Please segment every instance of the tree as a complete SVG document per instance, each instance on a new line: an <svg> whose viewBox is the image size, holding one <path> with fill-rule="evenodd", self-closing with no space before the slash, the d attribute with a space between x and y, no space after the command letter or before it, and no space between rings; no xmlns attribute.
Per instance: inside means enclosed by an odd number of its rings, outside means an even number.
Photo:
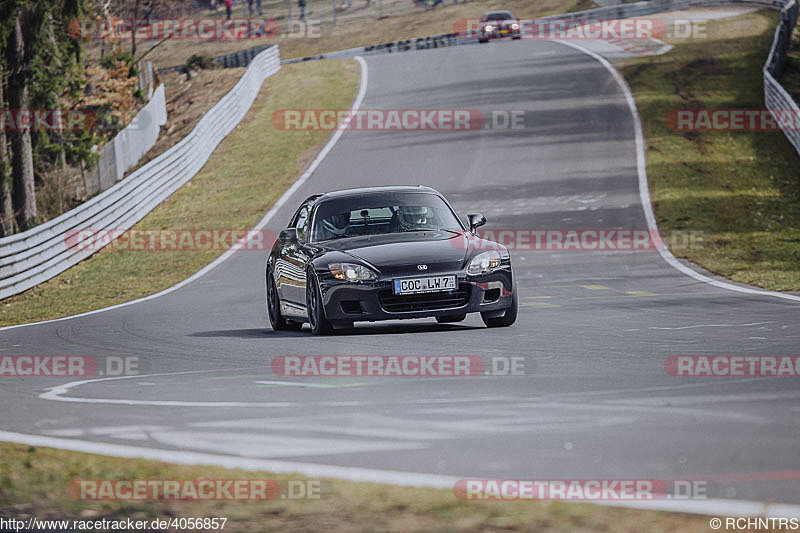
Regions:
<svg viewBox="0 0 800 533"><path fill-rule="evenodd" d="M23 230L35 223L36 207L33 160L33 151L31 139L30 123L20 121L9 133L11 152L11 162L13 177L12 202L18 226ZM11 32L6 47L6 61L10 75L7 92L8 106L13 110L30 110L29 90L30 76L27 68L30 57L30 47L26 47L26 40L30 40L28 32L31 28L30 10L20 6L13 13Z"/></svg>
<svg viewBox="0 0 800 533"><path fill-rule="evenodd" d="M11 193L12 187L11 182L12 178L10 160L5 129L0 128L0 237L11 235L14 231L14 217ZM7 81L5 72L2 68L2 61L0 61L0 106L4 100L4 88Z"/></svg>
<svg viewBox="0 0 800 533"><path fill-rule="evenodd" d="M0 66L7 76L4 93L0 96L2 107L17 111L37 109L59 109L61 97L80 88L81 72L81 43L71 38L67 33L69 22L82 14L84 0L38 0L34 2L23 0L0 0ZM42 163L58 159L65 161L64 154L69 149L59 131L32 131L29 123L16 121L15 128L8 132L10 156L5 160L5 146L0 152L0 161L10 161L12 209L19 229L24 230L36 223L37 211L35 188L37 169ZM4 182L0 186L0 215L4 207L1 201L8 196L8 184Z"/></svg>

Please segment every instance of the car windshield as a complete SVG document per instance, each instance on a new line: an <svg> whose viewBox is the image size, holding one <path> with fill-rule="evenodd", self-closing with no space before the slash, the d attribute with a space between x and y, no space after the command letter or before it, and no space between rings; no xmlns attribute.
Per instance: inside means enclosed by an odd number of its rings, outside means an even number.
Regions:
<svg viewBox="0 0 800 533"><path fill-rule="evenodd" d="M490 13L485 16L486 20L495 20L493 21L513 19L513 15L509 12L497 12L493 13Z"/></svg>
<svg viewBox="0 0 800 533"><path fill-rule="evenodd" d="M342 238L419 231L437 231L458 232L464 230L453 212L439 195L427 193L388 193L341 197L325 201L318 206L315 214L312 233L312 241L316 242Z"/></svg>

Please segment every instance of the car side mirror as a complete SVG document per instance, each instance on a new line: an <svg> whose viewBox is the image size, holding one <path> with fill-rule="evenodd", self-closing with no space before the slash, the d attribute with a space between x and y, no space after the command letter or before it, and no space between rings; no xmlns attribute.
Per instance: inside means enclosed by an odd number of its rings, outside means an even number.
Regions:
<svg viewBox="0 0 800 533"><path fill-rule="evenodd" d="M472 233L474 233L478 227L482 226L486 223L486 219L484 215L480 213L472 213L467 215L469 223L469 228Z"/></svg>
<svg viewBox="0 0 800 533"><path fill-rule="evenodd" d="M295 243L298 241L298 237L297 228L287 228L281 232L279 236L280 240L286 242Z"/></svg>

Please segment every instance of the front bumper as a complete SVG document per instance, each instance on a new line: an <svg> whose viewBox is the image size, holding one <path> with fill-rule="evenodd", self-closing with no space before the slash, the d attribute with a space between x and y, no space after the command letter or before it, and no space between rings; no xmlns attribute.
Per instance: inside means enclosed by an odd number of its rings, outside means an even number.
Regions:
<svg viewBox="0 0 800 533"><path fill-rule="evenodd" d="M355 322L421 318L480 312L495 312L499 317L511 304L513 285L512 269L502 267L490 273L478 276L467 276L465 272L448 272L426 273L426 276L457 275L457 290L417 295L397 296L392 293L393 278L385 277L373 282L361 282L355 283L320 277L320 287L327 320Z"/></svg>
<svg viewBox="0 0 800 533"><path fill-rule="evenodd" d="M490 32L482 31L479 32L479 39L482 40L496 39L507 38L519 38L521 35L519 29L515 30L510 29L496 29Z"/></svg>

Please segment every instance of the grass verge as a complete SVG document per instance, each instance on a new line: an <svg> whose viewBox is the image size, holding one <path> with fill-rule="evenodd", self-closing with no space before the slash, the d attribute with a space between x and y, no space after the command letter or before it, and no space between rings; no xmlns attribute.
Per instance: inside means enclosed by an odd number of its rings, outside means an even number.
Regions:
<svg viewBox="0 0 800 533"><path fill-rule="evenodd" d="M781 291L800 291L800 157L781 132L676 132L665 127L665 115L669 110L692 109L764 109L761 69L768 53L778 15L770 11L759 11L747 15L716 21L713 34L704 39L672 43L676 47L665 55L629 61L620 66L634 94L642 119L646 140L648 181L659 227L665 235L674 230L699 231L703 236L701 245L675 250L675 254L734 281Z"/></svg>
<svg viewBox="0 0 800 533"><path fill-rule="evenodd" d="M492 531L593 532L601 531L654 533L708 531L708 517L634 510L575 503L549 502L482 502L458 500L449 489L410 488L335 480L321 480L320 499L253 501L176 502L84 501L71 499L67 494L67 484L73 480L134 480L264 479L278 482L282 489L291 481L309 480L304 476L226 469L218 467L176 465L140 459L122 459L0 442L0 516L22 520L32 517L44 520L148 520L181 517L227 517L224 532L297 531Z"/></svg>
<svg viewBox="0 0 800 533"><path fill-rule="evenodd" d="M194 178L136 225L133 229L245 229L253 226L300 174L331 135L325 131L285 131L274 128L270 121L273 111L285 108L347 108L352 104L360 76L359 64L350 59L289 65L267 80L252 107L240 124L217 148L205 166ZM221 251L161 251L153 253L105 249L58 276L28 291L0 302L0 326L59 317L105 307L158 292L188 277L218 256Z"/></svg>

